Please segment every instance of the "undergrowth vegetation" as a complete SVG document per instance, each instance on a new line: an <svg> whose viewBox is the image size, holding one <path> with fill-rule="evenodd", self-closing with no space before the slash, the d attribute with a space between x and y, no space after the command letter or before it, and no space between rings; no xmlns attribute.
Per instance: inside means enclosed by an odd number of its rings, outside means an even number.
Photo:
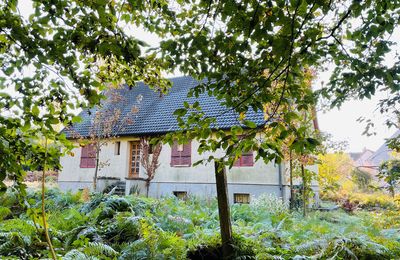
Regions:
<svg viewBox="0 0 400 260"><path fill-rule="evenodd" d="M94 193L88 200L83 193L62 193L55 189L47 190L47 204L49 229L55 249L60 258L69 259L219 259L221 253L217 207L215 200L202 200L191 197L184 201L173 197L158 199L154 199L132 196L121 197ZM233 223L235 256L238 259L370 259L400 259L400 217L396 209L376 212L359 211L351 215L342 211L328 212L314 212L304 219L299 212L289 212L287 204L272 196L265 195L253 200L251 204L232 205L231 211ZM8 192L0 198L0 254L2 258L37 259L49 257L49 252L44 238L41 220L36 216L40 205L38 193L30 192L26 203L19 203L15 194Z"/></svg>

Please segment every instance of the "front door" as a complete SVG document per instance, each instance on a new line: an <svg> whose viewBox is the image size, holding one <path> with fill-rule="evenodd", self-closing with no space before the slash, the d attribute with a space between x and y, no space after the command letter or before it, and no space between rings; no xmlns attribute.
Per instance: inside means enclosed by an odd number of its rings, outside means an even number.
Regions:
<svg viewBox="0 0 400 260"><path fill-rule="evenodd" d="M129 176L127 177L132 178L139 177L140 161L140 142L138 141L134 141L130 142L130 159Z"/></svg>

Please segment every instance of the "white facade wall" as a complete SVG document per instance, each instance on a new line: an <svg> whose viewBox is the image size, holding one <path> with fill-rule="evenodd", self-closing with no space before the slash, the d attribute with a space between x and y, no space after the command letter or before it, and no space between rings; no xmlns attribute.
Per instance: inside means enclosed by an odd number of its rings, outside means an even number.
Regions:
<svg viewBox="0 0 400 260"><path fill-rule="evenodd" d="M175 191L185 191L191 194L208 197L215 195L214 163L201 164L195 167L171 167L171 147L164 144L158 161L160 165L151 184L149 192L150 196L157 197L170 195ZM280 185L279 166L272 163L266 164L260 159L251 167L233 167L227 170L227 175L231 202L233 199L233 193L248 193L251 195L257 196L263 193L272 193L280 197L288 198L287 186L288 180L284 175L288 172L283 165L281 168L282 175L281 179L283 187L282 190ZM106 164L98 173L98 177L113 177L118 178L122 181L126 181L127 185L127 194L131 186L139 182L127 179L129 172L130 141L139 140L134 138L120 138L120 155L115 155L115 143L113 142L103 147L100 156L100 162ZM80 168L81 147L73 149L73 155L68 155L61 158L62 171L60 172L59 181L60 188L64 190L77 190L84 187L91 188L95 169L93 168ZM193 139L192 144L191 160L192 164L202 159L207 158L210 154L199 155L197 151L199 143ZM146 177L144 170L141 166L139 177ZM314 189L319 190L315 183L313 183ZM139 183L143 190L143 183Z"/></svg>

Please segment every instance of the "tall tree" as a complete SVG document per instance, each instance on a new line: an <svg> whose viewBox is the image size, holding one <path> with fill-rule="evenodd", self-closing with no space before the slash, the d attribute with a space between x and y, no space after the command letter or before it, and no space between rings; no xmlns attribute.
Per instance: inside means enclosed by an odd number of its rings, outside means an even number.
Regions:
<svg viewBox="0 0 400 260"><path fill-rule="evenodd" d="M197 102L175 111L182 130L182 136L200 140L199 152L214 151L221 149L226 151L226 160L220 160L231 166L241 153L252 150L257 152L256 160L262 158L267 162L274 161L278 163L283 159L282 149L284 141L292 136L303 136L300 141L289 145L290 150L299 146L312 151L315 147L315 139L307 134L305 127L288 127L293 119L300 118L316 104L316 99L318 95L330 100L331 106L338 106L350 98L368 98L379 90L387 90L392 96L381 103L380 108L398 98L399 79L397 72L400 68L400 63L386 64L383 57L390 52L390 47L398 44L388 38L398 26L399 20L400 2L388 0L379 1L369 0L365 1L349 0L338 1L318 0L232 1L213 1L203 0L198 2L186 1L178 1L178 7L165 15L162 28L169 27L169 34L161 44L161 53L166 60L170 60L170 65L203 81L201 84L193 88L189 95L194 96L204 93L215 96L222 103L227 106L227 110L211 115L205 115ZM307 69L324 70L329 66L333 69L332 75L325 86L315 94L311 89L301 87L307 76ZM239 127L233 127L228 131L211 130L221 116L230 110L238 112L238 119L243 124ZM258 125L246 119L245 115L250 111L264 111L265 105L270 109L266 111L264 124ZM296 104L297 110L291 111L291 104ZM264 138L254 138L260 133ZM215 159L210 155L209 160ZM168 141L172 143L172 136Z"/></svg>
<svg viewBox="0 0 400 260"><path fill-rule="evenodd" d="M88 2L59 0L49 1L32 0L21 3L16 0L5 0L0 3L0 63L1 67L0 82L0 152L3 158L0 163L0 184L3 191L5 186L3 181L7 177L14 180L23 188L24 165L30 166L30 161L26 156L26 151L30 150L32 141L39 140L44 133L72 148L63 135L57 135L53 125L62 124L66 125L75 120L73 110L99 104L104 89L109 82L116 84L124 82L131 85L138 81L143 81L163 91L168 87L168 81L162 79L159 72L163 67L161 60L153 55L142 54L142 50L145 44L124 30L126 23L132 24L151 23L156 18L152 15L164 5L161 0L156 7L147 2L137 3L133 2L93 1ZM32 14L28 17L18 9L21 4L32 5Z"/></svg>
<svg viewBox="0 0 400 260"><path fill-rule="evenodd" d="M383 100L380 106L392 102L398 94L399 79L396 75L400 64L385 64L384 57L398 43L388 38L398 25L400 5L399 1L327 1L284 0L268 1L219 1L179 2L181 6L165 16L163 28L169 26L171 34L161 44L162 55L175 67L204 81L189 93L195 96L205 92L215 96L230 110L245 114L250 110L262 111L265 105L271 108L266 115L265 125L271 125L275 130L273 134L265 133L268 137L261 142L254 138L256 132L263 132L263 128L258 128L246 119L242 121L244 127L252 129L252 133L241 139L241 143L259 152L259 156L268 160L281 160L280 142L292 133L296 134L304 130L300 127L288 128L284 125L316 105L316 94L329 99L332 106L338 106L350 98L368 98L379 90L385 90L391 93L392 97ZM184 129L195 129L195 135L205 140L212 136L210 128L215 121L226 112L205 116L197 105L177 112ZM226 162L231 165L235 156L243 150L243 145L239 145L225 136L242 134L238 127L227 133L218 132L219 141L205 141L201 147L202 151L223 148L229 151L228 156L233 157ZM310 68L318 71L323 70L329 66L333 69L332 75L325 86L316 93L308 89L300 87L306 80ZM297 110L291 112L290 107L295 102ZM281 122L276 118L282 115L286 115Z"/></svg>

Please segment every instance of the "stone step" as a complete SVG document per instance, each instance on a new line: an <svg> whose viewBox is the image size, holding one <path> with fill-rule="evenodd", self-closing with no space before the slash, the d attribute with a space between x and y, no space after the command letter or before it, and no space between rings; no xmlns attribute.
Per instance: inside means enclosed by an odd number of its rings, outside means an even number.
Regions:
<svg viewBox="0 0 400 260"><path fill-rule="evenodd" d="M113 184L112 183L111 187L109 187L113 189L113 193L114 195L125 196L126 184L126 183L122 181L119 181Z"/></svg>

